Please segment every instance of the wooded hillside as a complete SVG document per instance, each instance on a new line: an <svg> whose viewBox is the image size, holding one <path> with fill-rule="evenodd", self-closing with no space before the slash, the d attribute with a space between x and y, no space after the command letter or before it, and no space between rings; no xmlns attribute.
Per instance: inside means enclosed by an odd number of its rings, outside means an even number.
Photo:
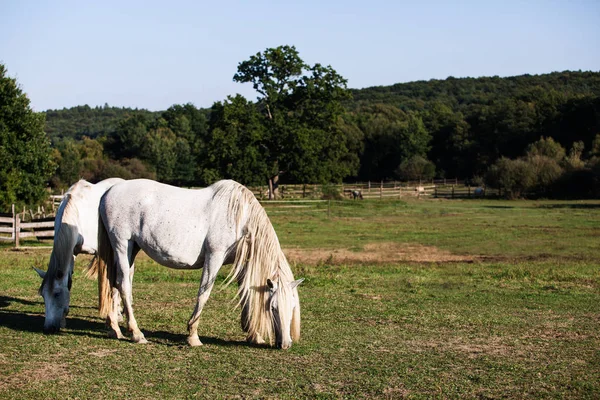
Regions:
<svg viewBox="0 0 600 400"><path fill-rule="evenodd" d="M336 82L341 91L333 97L314 97L316 93L291 88L269 107L267 99L254 103L238 95L217 103L210 109L198 109L190 104L173 106L162 113L105 106L93 108L87 106L46 111L46 130L56 148L59 167L54 183L62 186L78 175L94 180L114 173L125 177L146 176L173 183L187 185L204 185L220 178L234 178L246 184L262 184L274 174L281 172L280 182L302 183L303 177L311 181L369 180L442 177L456 177L484 182L491 167L502 159L513 160L525 157L531 145L543 138L550 138L564 150L565 159L556 161L563 172L571 168L566 159L570 155L580 160L579 168L594 174L600 152L600 72L564 72L541 75L527 75L512 77L452 78L346 90L343 77ZM267 124L268 113L276 108L286 113L276 126ZM286 152L274 158L265 141L272 141L281 138L277 145ZM317 63L316 67L321 80L306 85L322 84L326 88L325 79L336 72L323 70ZM304 162L312 150L320 152L317 164ZM316 129L310 121L328 117L330 122ZM325 136L320 132L330 132L329 147L317 146ZM327 111L335 102L344 105L339 111ZM320 172L319 168L330 170L335 167L335 174ZM351 92L351 98L342 96L343 91ZM297 83L305 84L310 75ZM290 131L303 133L290 136Z"/></svg>

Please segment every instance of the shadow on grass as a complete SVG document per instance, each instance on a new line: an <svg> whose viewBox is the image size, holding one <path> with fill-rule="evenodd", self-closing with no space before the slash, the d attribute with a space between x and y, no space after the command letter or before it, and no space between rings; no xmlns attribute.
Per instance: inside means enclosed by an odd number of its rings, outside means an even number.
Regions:
<svg viewBox="0 0 600 400"><path fill-rule="evenodd" d="M141 328L147 340L152 343L167 346L188 346L187 341L187 335L178 334L164 331L156 331L148 330ZM260 348L269 348L270 346L251 343L245 341L231 340L225 340L213 337L200 336L201 342L205 345L213 345L221 347L237 347Z"/></svg>
<svg viewBox="0 0 600 400"><path fill-rule="evenodd" d="M0 308L4 308L8 307L11 303L18 303L24 305L31 306L43 304L39 301L32 301L24 299L16 298L14 297L0 296Z"/></svg>
<svg viewBox="0 0 600 400"><path fill-rule="evenodd" d="M579 204L547 204L539 205L538 208L547 209L600 209L600 203L581 203Z"/></svg>
<svg viewBox="0 0 600 400"><path fill-rule="evenodd" d="M4 327L15 331L35 333L42 333L45 318L43 314L6 309L11 303L17 303L28 306L39 305L43 306L43 302L36 302L14 297L0 296L0 327ZM69 316L67 319L67 327L61 331L60 335L64 335L87 336L93 338L105 338L108 340L116 340L108 338L107 334L107 330L104 322ZM168 346L187 346L187 336L165 331L155 331L142 329L147 339L154 344ZM212 345L224 347L234 347L232 346L263 348L268 346L249 343L245 341L228 341L213 337L200 337L202 343L206 345Z"/></svg>
<svg viewBox="0 0 600 400"><path fill-rule="evenodd" d="M0 310L0 326L8 328L16 331L38 333L42 333L45 318L43 314L32 314L19 311L5 310ZM67 317L67 327L63 332L67 334L82 335L94 337L98 337L104 329L104 324L84 319ZM98 331L98 334L92 333L89 331Z"/></svg>

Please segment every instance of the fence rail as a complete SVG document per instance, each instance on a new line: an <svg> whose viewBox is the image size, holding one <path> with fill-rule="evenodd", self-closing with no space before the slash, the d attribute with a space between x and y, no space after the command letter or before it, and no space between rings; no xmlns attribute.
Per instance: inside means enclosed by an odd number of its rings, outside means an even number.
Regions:
<svg viewBox="0 0 600 400"><path fill-rule="evenodd" d="M345 198L354 198L353 192L358 192L363 199L389 199L407 197L423 197L428 196L438 198L471 198L496 196L500 193L496 190L491 190L483 186L471 186L462 181L453 178L452 180L435 180L424 182L409 182L389 181L348 183L332 185L298 184L281 184L278 188L277 200L306 199L321 199L329 192L339 193ZM259 200L268 200L268 186L248 187Z"/></svg>
<svg viewBox="0 0 600 400"><path fill-rule="evenodd" d="M13 204L11 213L0 213L0 241L9 242L15 242L15 247L19 247L21 239L29 237L44 238L54 237L54 217L47 217L39 219L34 219L28 222L23 222L20 213L16 213L14 205Z"/></svg>
<svg viewBox="0 0 600 400"><path fill-rule="evenodd" d="M279 186L279 194L276 200L268 200L268 190L266 186L249 188L264 206L269 208L269 212L284 212L291 209L308 209L312 212L326 212L329 216L331 212L331 202L322 198L333 198L330 193L339 193L345 198L354 198L353 192L359 192L362 199L398 199L410 197L423 197L457 199L462 198L479 198L502 195L499 191L481 186L470 186L456 179L450 180L435 180L424 182L410 182L388 181L347 183L335 185L295 184L283 184ZM28 212L17 213L13 204L12 213L0 213L0 241L13 242L17 248L20 243L20 239L29 237L46 238L54 237L54 216L50 216L42 209L38 209L38 213ZM63 196L51 196L53 213ZM31 221L24 222L25 217L31 217ZM32 218L37 215L42 215L46 218Z"/></svg>

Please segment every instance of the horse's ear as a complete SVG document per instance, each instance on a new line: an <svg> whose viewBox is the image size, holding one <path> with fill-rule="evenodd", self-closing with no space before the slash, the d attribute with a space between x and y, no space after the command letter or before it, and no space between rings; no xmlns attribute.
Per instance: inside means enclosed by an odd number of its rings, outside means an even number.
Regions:
<svg viewBox="0 0 600 400"><path fill-rule="evenodd" d="M293 289L300 285L305 279L306 278L303 278L296 280L290 283L291 288Z"/></svg>
<svg viewBox="0 0 600 400"><path fill-rule="evenodd" d="M44 279L46 274L46 272L39 269L35 267L32 267L42 279Z"/></svg>

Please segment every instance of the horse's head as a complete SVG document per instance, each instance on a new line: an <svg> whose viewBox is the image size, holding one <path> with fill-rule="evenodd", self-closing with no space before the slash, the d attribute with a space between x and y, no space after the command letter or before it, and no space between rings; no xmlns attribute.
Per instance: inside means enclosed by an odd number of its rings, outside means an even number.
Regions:
<svg viewBox="0 0 600 400"><path fill-rule="evenodd" d="M276 344L277 348L284 349L290 348L293 340L299 339L299 301L297 287L304 279L300 279L295 281L281 284L281 282L268 279L267 284L269 291L269 296L268 305L271 311L273 331L275 334Z"/></svg>
<svg viewBox="0 0 600 400"><path fill-rule="evenodd" d="M42 279L42 283L39 290L39 294L43 297L45 305L45 318L43 330L46 334L58 333L60 329L65 327L66 321L66 317L69 311L70 296L70 292L72 281L72 276L74 256L70 256L70 264L66 268L54 269L50 268L47 272L34 268Z"/></svg>

